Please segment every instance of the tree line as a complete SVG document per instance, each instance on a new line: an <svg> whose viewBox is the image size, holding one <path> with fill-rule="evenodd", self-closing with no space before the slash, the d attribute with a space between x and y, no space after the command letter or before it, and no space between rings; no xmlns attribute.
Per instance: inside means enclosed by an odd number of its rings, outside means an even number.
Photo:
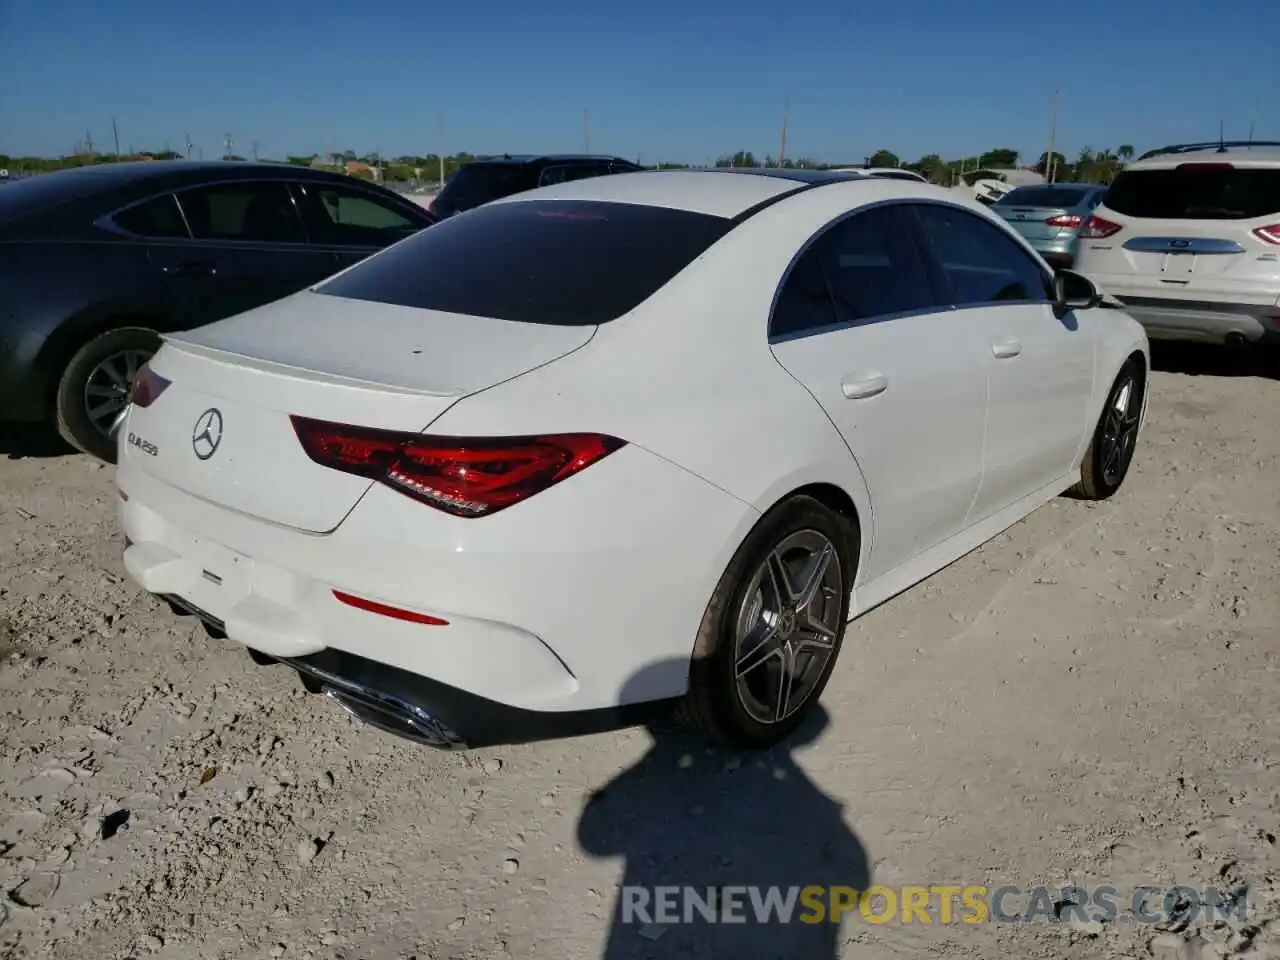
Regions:
<svg viewBox="0 0 1280 960"><path fill-rule="evenodd" d="M1010 148L996 148L980 154L946 160L937 154L928 154L914 161L905 161L891 150L883 149L860 159L843 162L819 163L807 158L785 159L780 165L770 154L760 160L752 151L742 151L717 157L714 165L722 167L746 167L826 169L854 166L901 168L918 173L934 183L947 186L955 185L964 179L972 180L984 170L1006 170L1019 166L1020 154ZM1123 165L1135 156L1133 145L1125 144L1113 149L1098 149L1088 146L1081 149L1074 160L1059 152L1043 153L1028 167L1054 180L1109 184Z"/></svg>
<svg viewBox="0 0 1280 960"><path fill-rule="evenodd" d="M716 157L713 166L803 169L827 169L845 166L899 167L919 173L934 183L950 186L975 177L983 170L1009 169L1019 165L1020 154L1011 148L996 148L974 156L946 159L932 153L908 162L886 148L855 161L821 162L808 157L777 159L770 155L760 158L751 151L741 150ZM368 179L380 178L392 182L437 182L441 175L442 159L438 154L407 155L385 158L375 153L358 154L350 150L328 154L288 155L284 161L292 165L324 167ZM1113 149L1082 148L1073 160L1060 152L1040 154L1030 168L1056 181L1109 183L1136 151L1126 143ZM82 152L54 158L0 155L0 167L15 173L43 172L118 161L181 159L183 155L171 150L116 155L94 152ZM474 154L462 152L442 157L444 177L477 158ZM662 162L646 165L650 168L675 169L689 168L690 164ZM230 154L221 159L244 160L242 156Z"/></svg>

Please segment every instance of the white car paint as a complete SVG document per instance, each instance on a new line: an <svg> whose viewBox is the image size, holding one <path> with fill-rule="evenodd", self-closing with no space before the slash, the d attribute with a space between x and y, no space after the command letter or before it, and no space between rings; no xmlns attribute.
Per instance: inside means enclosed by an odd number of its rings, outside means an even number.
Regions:
<svg viewBox="0 0 1280 960"><path fill-rule="evenodd" d="M1174 173L1178 168L1228 166L1249 175L1271 178L1271 187L1254 189L1255 196L1274 200L1267 208L1250 210L1257 216L1229 218L1205 214L1194 218L1138 215L1113 208L1110 192L1082 228L1075 266L1106 291L1123 302L1153 338L1221 343L1231 340L1280 342L1280 149L1273 145L1228 144L1224 147L1161 153L1127 164L1117 179L1117 186L1122 180ZM1238 192L1234 201L1254 205L1258 200L1241 198ZM1174 188L1166 183L1159 191L1167 196Z"/></svg>
<svg viewBox="0 0 1280 960"><path fill-rule="evenodd" d="M827 223L870 204L917 199L963 207L1000 229L1035 258L1034 250L985 208L941 188L895 180L856 177L794 193L748 217L631 313L593 328L528 325L336 298L311 290L208 327L169 337L150 367L172 385L146 409L132 406L121 433L118 475L128 572L146 591L177 597L224 622L229 638L275 657L298 657L333 648L395 666L509 706L564 713L684 694L697 626L729 560L763 513L797 488L821 483L843 490L856 510L863 533L850 614L855 617L953 561L1071 485L1115 374L1129 356L1148 351L1142 329L1119 310L1078 310L1060 322L1047 303L948 309L769 344L770 306L795 254ZM304 454L288 415L459 438L593 431L622 438L628 445L568 479L492 516L465 519L438 511L373 481L317 466ZM495 201L604 200L697 210L728 217L799 186L783 178L707 171L668 171L574 181ZM335 600L333 589L447 620L448 626L426 626L368 613ZM222 415L222 445L207 461L192 455L194 427L215 406ZM130 442L134 435L159 449L151 456Z"/></svg>

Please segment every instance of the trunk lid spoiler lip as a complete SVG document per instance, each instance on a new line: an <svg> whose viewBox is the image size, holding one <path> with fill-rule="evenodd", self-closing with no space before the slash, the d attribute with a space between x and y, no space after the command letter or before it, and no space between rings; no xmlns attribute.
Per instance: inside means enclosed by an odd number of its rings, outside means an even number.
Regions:
<svg viewBox="0 0 1280 960"><path fill-rule="evenodd" d="M443 391L393 384L328 372L268 359L196 342L185 337L181 333L161 334L162 341L176 349L200 357L225 362L229 360L242 367L259 372L298 376L317 382L341 385L377 391L392 391L398 393L437 398L458 397L465 396L464 392L455 390Z"/></svg>

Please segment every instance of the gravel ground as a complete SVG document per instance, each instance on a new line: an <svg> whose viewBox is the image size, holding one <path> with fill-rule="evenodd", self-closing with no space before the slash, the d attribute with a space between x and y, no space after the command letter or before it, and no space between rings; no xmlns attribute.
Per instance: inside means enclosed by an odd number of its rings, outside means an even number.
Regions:
<svg viewBox="0 0 1280 960"><path fill-rule="evenodd" d="M1114 884L1124 904L1133 885L1248 888L1249 917L1225 922L1111 923L870 924L855 914L842 926L809 927L805 945L734 945L737 957L1280 957L1280 600L1275 589L1280 530L1280 381L1242 362L1193 363L1195 351L1162 352L1147 428L1125 489L1104 505L1059 499L927 582L854 623L825 700L827 727L803 745L743 762L647 729L456 756L428 751L358 725L280 668L265 668L144 596L123 577L111 470L15 430L0 435L0 909L0 957L346 958L655 957L726 956L724 928L654 928L614 923L618 883L700 882L742 869L759 883L876 882L886 884Z"/></svg>

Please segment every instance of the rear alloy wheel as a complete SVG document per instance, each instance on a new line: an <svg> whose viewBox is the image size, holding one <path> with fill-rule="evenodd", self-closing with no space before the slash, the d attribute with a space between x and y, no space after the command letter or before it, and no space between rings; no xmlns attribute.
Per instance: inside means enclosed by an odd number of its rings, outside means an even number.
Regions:
<svg viewBox="0 0 1280 960"><path fill-rule="evenodd" d="M58 385L56 400L57 429L63 438L79 450L104 461L114 463L116 459L116 436L128 403L134 377L160 346L160 337L154 330L138 327L121 327L96 336L77 351L65 369Z"/></svg>
<svg viewBox="0 0 1280 960"><path fill-rule="evenodd" d="M1082 461L1080 480L1071 492L1083 499L1102 500L1113 495L1123 483L1134 455L1145 395L1145 381L1142 364L1131 358L1122 368L1109 394L1091 442Z"/></svg>
<svg viewBox="0 0 1280 960"><path fill-rule="evenodd" d="M854 565L849 546L854 540L849 520L810 497L797 496L773 509L754 529L730 563L706 611L691 667L691 687L682 712L685 719L721 743L748 749L766 748L784 739L805 721L819 698L835 665L844 637Z"/></svg>

